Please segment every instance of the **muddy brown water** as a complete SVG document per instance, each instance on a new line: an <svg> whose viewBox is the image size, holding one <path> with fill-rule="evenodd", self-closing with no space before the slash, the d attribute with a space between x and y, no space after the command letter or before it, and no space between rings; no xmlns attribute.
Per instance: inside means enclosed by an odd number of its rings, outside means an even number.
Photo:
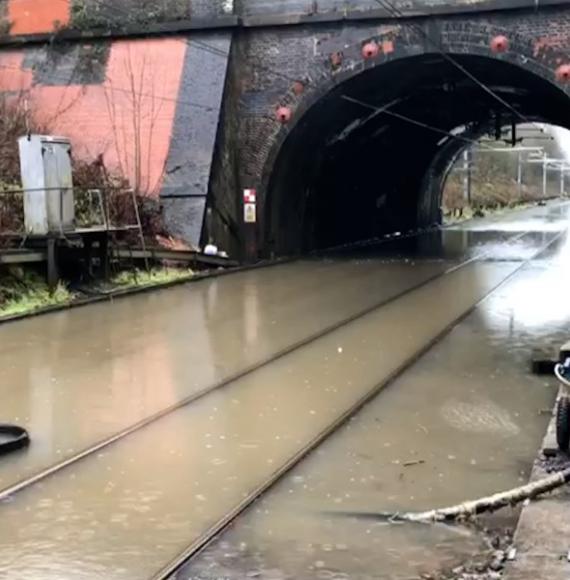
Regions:
<svg viewBox="0 0 570 580"><path fill-rule="evenodd" d="M458 503L526 483L549 417L541 412L550 408L558 391L555 381L530 375L528 369L534 346L555 349L567 339L570 309L565 296L570 283L567 265L570 254L570 242L563 240L515 276L509 283L494 293L427 354L252 507L202 553L176 575L176 580L221 578L300 579L412 579L428 573L434 577L470 558L475 551L487 548L481 533L465 527L389 524L381 520L344 516L343 512L356 513L416 511ZM518 512L509 509L481 520L486 527L515 526Z"/></svg>
<svg viewBox="0 0 570 580"><path fill-rule="evenodd" d="M28 428L35 442L27 454L8 458L0 463L0 491L74 454L155 413L232 376L303 339L432 278L457 264L483 253L520 258L544 241L533 234L520 241L502 242L516 239L516 234L451 232L389 242L375 255L364 251L355 255L342 253L334 258L305 260L281 266L253 271L117 301L49 315L0 326L0 392L3 400L0 421L16 422Z"/></svg>
<svg viewBox="0 0 570 580"><path fill-rule="evenodd" d="M259 350L286 343L377 300L389 288L394 294L432 272L441 272L484 247L494 250L484 258L454 271L341 328L169 416L126 439L14 496L0 505L0 577L10 579L148 579L241 500L332 421L520 267L554 233L529 235L508 244L504 233L445 234L456 245L445 257L433 251L434 241L425 244L423 257L415 257L415 249L402 244L397 258L371 258L371 251L325 259L314 259L115 303L110 313L101 305L0 328L4 345L11 331L31 358L2 371L15 373L2 398L28 411L20 417L36 436L31 450L1 463L4 476L11 480L70 451L54 442L70 441L75 449L99 435L185 394L199 379L206 382L229 371L228 361L258 360ZM444 490L449 481L472 482L463 490L480 492L485 486L469 471L492 452L506 484L514 479L502 448L517 449L517 480L524 477L544 424L533 408L551 403L551 388L518 387L516 405L523 406L523 393L533 393L523 420L514 416L506 401L492 398L478 381L465 378L486 354L475 333L467 340L474 359L461 358L452 382L435 362L431 368L440 378L431 380L429 369L406 385L406 373L340 432L298 467L317 470L319 482L307 478L309 471L295 472L267 496L267 519L255 519L260 503L231 532L246 536L222 538L212 561L199 562L187 578L210 577L230 561L236 577L343 577L340 561L358 562L363 574L381 561L370 557L378 545L365 543L368 535L387 547L379 574L409 573L409 561L440 563L462 545L446 528L434 535L397 528L378 536L378 526L329 516L330 509L368 509L377 504L386 509L422 506L440 496L422 494L420 488ZM359 429L364 439L324 456L376 405L382 407L372 426ZM453 459L443 460L435 446L470 441L469 462L460 443ZM103 354L114 326L126 344ZM492 316L478 331L480 341L498 324ZM551 271L546 260L521 288ZM527 268L494 295L493 300L526 276ZM403 469L401 462L426 455L424 464ZM66 331L78 329L94 325L88 339ZM541 333L529 330L518 356L522 359L528 340ZM334 562L320 557L320 552L343 553ZM203 324L188 325L187 312L193 312ZM299 502L279 505L278 492ZM208 336L208 313L219 334ZM221 312L207 303L207 295L228 317L226 328ZM436 348L460 342L453 334ZM93 376L108 377L96 391ZM80 343L73 358L63 354ZM444 548L433 552L434 536ZM418 373L427 356L409 372ZM160 304L166 309L160 316L154 309ZM505 361L502 378L512 369ZM99 336L97 322L108 329ZM387 553L395 563L386 569ZM480 540L469 535L471 548ZM34 359L34 344L41 353Z"/></svg>

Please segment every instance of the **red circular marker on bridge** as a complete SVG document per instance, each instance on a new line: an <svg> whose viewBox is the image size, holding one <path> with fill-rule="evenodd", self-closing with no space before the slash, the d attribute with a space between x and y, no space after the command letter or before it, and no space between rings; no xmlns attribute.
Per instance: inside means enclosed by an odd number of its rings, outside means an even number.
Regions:
<svg viewBox="0 0 570 580"><path fill-rule="evenodd" d="M502 53L506 52L509 48L509 41L507 37L503 35L499 35L494 37L491 41L491 50L495 53Z"/></svg>
<svg viewBox="0 0 570 580"><path fill-rule="evenodd" d="M291 119L292 115L292 112L290 108L285 106L282 106L277 109L276 114L277 120L284 124L288 123Z"/></svg>
<svg viewBox="0 0 570 580"><path fill-rule="evenodd" d="M371 41L363 45L362 50L362 56L366 59L371 59L376 57L379 55L380 51L379 45L375 42Z"/></svg>
<svg viewBox="0 0 570 580"><path fill-rule="evenodd" d="M564 83L566 83L570 82L570 64L563 64L565 65L560 65L556 70L556 77L557 81Z"/></svg>

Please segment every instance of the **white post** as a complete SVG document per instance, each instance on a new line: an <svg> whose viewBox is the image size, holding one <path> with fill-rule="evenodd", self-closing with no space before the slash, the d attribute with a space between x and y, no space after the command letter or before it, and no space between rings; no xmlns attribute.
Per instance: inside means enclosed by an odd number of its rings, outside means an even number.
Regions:
<svg viewBox="0 0 570 580"><path fill-rule="evenodd" d="M518 195L519 199L521 198L522 194L522 154L519 150L518 154L517 163L517 177Z"/></svg>
<svg viewBox="0 0 570 580"><path fill-rule="evenodd" d="M542 197L544 198L546 197L547 181L547 155L548 154L544 153L543 160L543 188Z"/></svg>

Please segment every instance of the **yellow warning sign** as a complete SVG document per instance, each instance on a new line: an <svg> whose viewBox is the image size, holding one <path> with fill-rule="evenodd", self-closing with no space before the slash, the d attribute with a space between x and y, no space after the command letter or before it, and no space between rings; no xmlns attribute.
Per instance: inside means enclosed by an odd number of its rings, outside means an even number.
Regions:
<svg viewBox="0 0 570 580"><path fill-rule="evenodd" d="M254 203L247 203L245 204L244 205L244 222L247 223L256 223L256 204Z"/></svg>

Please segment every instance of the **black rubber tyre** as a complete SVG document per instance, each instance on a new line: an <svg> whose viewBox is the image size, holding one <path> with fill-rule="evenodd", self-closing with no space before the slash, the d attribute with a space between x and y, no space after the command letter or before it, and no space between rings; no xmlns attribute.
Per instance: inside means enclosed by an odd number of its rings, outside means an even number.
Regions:
<svg viewBox="0 0 570 580"><path fill-rule="evenodd" d="M30 441L28 432L22 428L14 425L0 424L0 435L8 436L6 440L0 444L0 456L23 448L29 445Z"/></svg>
<svg viewBox="0 0 570 580"><path fill-rule="evenodd" d="M563 396L558 400L556 415L556 435L558 447L562 451L568 451L570 440L570 400L567 396Z"/></svg>

